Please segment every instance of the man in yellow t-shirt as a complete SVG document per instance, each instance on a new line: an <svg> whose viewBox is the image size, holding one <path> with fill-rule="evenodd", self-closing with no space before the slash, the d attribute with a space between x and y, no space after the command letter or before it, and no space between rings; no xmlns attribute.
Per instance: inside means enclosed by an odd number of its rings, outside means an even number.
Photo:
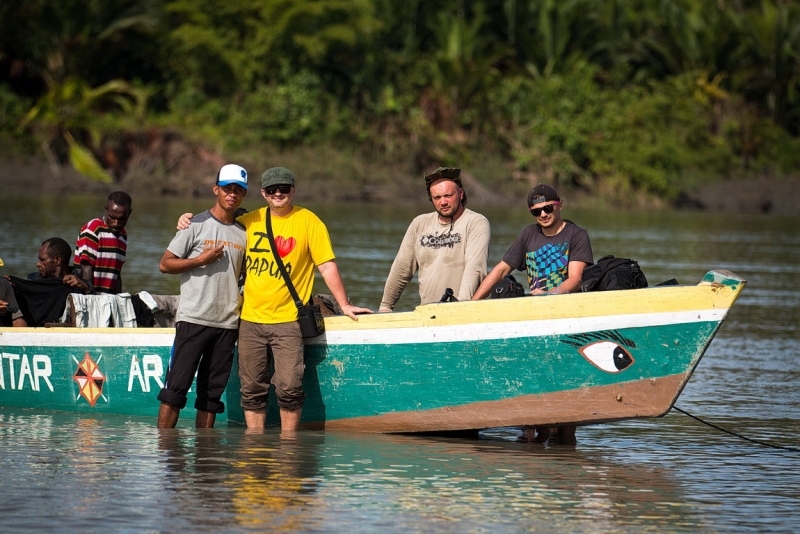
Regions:
<svg viewBox="0 0 800 534"><path fill-rule="evenodd" d="M271 383L276 387L282 430L295 430L298 426L305 397L302 387L304 369L303 341L297 319L298 311L278 268L268 240L265 222L268 211L265 207L243 215L238 219L247 229L247 245L245 270L244 299L239 330L239 374L241 382L241 402L248 428L263 428L265 424L268 389ZM292 204L295 188L295 178L287 168L275 167L262 173L262 194L269 208L275 245L300 299L305 303L311 299L315 266L345 315L357 320L356 314L373 312L350 304L338 268L326 226L313 212ZM275 374L270 378L270 358L274 358Z"/></svg>

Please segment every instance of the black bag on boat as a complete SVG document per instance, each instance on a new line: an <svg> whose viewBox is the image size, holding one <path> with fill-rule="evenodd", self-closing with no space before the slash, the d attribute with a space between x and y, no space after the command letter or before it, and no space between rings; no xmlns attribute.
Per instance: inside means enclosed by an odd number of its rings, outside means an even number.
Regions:
<svg viewBox="0 0 800 534"><path fill-rule="evenodd" d="M516 281L516 279L511 275L507 275L500 281L493 285L489 297L493 299L500 298L504 298L521 297L525 294L523 285Z"/></svg>
<svg viewBox="0 0 800 534"><path fill-rule="evenodd" d="M317 337L325 332L325 325L320 306L312 304L298 306L298 322L300 326L302 337L305 338Z"/></svg>
<svg viewBox="0 0 800 534"><path fill-rule="evenodd" d="M451 288L446 288L445 292L441 298L439 302L458 302L458 299L455 297L454 292Z"/></svg>
<svg viewBox="0 0 800 534"><path fill-rule="evenodd" d="M616 258L611 254L600 259L595 264L584 269L582 277L581 291L600 291L645 288L648 284L644 274L635 260L624 258Z"/></svg>

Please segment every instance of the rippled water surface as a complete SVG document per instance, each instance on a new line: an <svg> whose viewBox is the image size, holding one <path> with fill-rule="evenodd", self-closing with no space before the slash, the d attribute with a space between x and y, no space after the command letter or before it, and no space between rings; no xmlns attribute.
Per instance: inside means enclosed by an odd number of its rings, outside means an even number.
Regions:
<svg viewBox="0 0 800 534"><path fill-rule="evenodd" d="M652 285L674 277L681 283L695 283L711 268L732 270L749 282L675 406L716 426L758 442L746 441L675 410L661 418L579 428L576 448L520 442L516 429L485 430L478 439L301 432L291 439L272 428L263 434L249 434L241 427L195 431L187 414L176 431L157 432L153 420L121 417L81 418L73 415L0 408L0 531L107 532L234 532L280 530L299 532L639 532L643 531L730 532L794 531L800 523L800 293L795 282L800 274L800 218L675 213L571 212L566 204L565 215L589 230L596 259L607 254L637 258ZM409 220L427 207L328 205L311 207L327 222L348 291L356 304L377 308L386 274ZM0 222L0 275L34 272L39 242L56 234L72 242L82 222L102 213L102 198L0 199ZM130 225L129 259L123 272L126 290L177 293L178 278L160 274L157 267L180 212L206 209L208 200L136 199ZM530 217L521 207L503 210L481 210L493 224L491 264L497 261ZM399 307L408 310L416 304L416 287L408 287ZM327 292L320 279L315 291Z"/></svg>

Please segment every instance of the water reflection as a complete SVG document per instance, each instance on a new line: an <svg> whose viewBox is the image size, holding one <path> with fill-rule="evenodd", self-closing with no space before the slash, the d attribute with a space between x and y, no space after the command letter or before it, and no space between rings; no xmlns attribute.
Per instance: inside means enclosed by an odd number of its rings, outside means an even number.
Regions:
<svg viewBox="0 0 800 534"><path fill-rule="evenodd" d="M796 455L745 445L730 436L713 433L687 417L670 415L654 424L652 420L582 428L579 448L569 448L517 442L514 429L497 429L480 440L323 432L299 432L291 439L274 428L254 435L241 428L156 430L151 422L110 416L101 420L84 420L69 414L45 415L3 410L0 414L0 454L5 464L0 503L4 529L72 530L190 530L195 532L287 530L299 532L401 530L436 532L502 530L538 532L554 531L638 532L643 529L711 531L721 508L727 515L726 526L752 525L750 517L770 508L772 526L790 525L796 511L786 503L798 501L797 481L800 463ZM723 423L752 425L754 432L770 431L776 439L797 423L735 419Z"/></svg>
<svg viewBox="0 0 800 534"><path fill-rule="evenodd" d="M765 448L716 431L683 415L579 428L576 449L517 443L513 430L499 429L476 440L300 432L295 440L284 440L276 429L252 436L237 428L157 432L153 420L109 416L97 419L0 407L0 515L4 531L127 531L258 532L275 528L297 531L423 531L638 532L643 531L791 531L800 519L800 454ZM671 278L694 284L711 268L731 269L749 282L680 397L677 406L726 428L769 443L800 448L800 293L795 282L800 266L800 219L716 214L595 212L570 210L569 217L590 231L596 258L607 254L638 259L651 284ZM363 206L309 205L327 222L347 289L355 303L376 308L395 252L411 219L429 206ZM0 218L2 274L33 272L40 241L55 234L73 240L81 224L102 211L102 198L0 199L0 211L16 216ZM129 258L123 273L127 289L176 294L178 279L158 273L158 261L172 236L177 214L207 208L206 199L134 199ZM524 210L476 208L490 218L493 234L490 263L495 263L531 218ZM397 308L412 309L418 300L416 287L409 286ZM314 290L327 292L321 279ZM248 210L259 206L251 197Z"/></svg>
<svg viewBox="0 0 800 534"><path fill-rule="evenodd" d="M691 514L676 505L683 499L679 486L666 469L644 467L634 464L618 464L605 458L568 449L548 449L541 445L491 441L468 442L449 438L419 438L399 436L379 436L369 441L343 434L336 434L326 442L326 453L334 458L325 467L329 491L333 485L340 501L363 502L364 495L372 495L372 513L391 518L401 513L413 524L447 525L456 530L484 522L490 516L507 529L548 532L564 528L570 531L591 525L593 531L602 531L616 523L669 524L692 522Z"/></svg>

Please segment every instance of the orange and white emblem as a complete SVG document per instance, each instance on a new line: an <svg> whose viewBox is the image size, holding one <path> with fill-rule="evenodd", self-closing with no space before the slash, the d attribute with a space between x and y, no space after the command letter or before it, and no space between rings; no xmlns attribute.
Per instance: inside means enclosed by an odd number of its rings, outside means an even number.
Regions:
<svg viewBox="0 0 800 534"><path fill-rule="evenodd" d="M78 383L80 395L86 399L93 408L97 400L102 394L103 386L106 378L100 370L97 363L92 360L88 352L86 352L84 359L78 363L78 368L73 376L74 380Z"/></svg>

